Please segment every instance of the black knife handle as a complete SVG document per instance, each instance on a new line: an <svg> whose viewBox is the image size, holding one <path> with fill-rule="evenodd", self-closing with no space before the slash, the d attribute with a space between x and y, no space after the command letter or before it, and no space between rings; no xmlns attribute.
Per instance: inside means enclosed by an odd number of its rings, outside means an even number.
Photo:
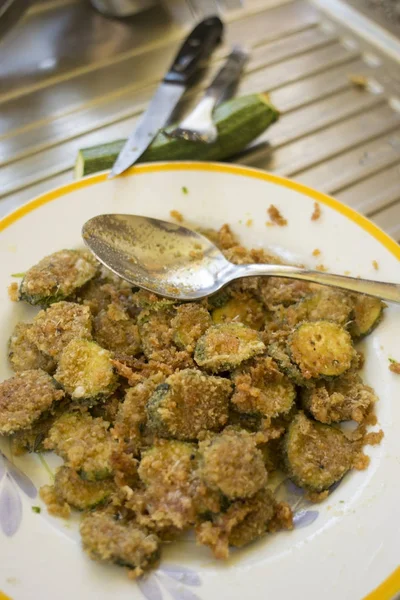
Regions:
<svg viewBox="0 0 400 600"><path fill-rule="evenodd" d="M212 16L206 18L197 25L186 39L180 49L176 57L167 74L164 78L164 82L170 83L187 84L196 72L203 61L207 59L216 46L222 39L223 27L222 21L216 16Z"/></svg>

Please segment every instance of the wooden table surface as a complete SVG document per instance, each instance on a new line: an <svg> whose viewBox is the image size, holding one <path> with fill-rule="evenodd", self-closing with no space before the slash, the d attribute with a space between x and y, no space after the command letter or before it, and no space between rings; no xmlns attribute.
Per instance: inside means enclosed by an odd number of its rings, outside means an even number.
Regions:
<svg viewBox="0 0 400 600"><path fill-rule="evenodd" d="M218 68L234 42L242 43L251 49L251 57L238 89L239 94L268 91L282 114L280 119L236 161L288 176L331 194L367 215L396 239L400 241L400 66L396 43L389 38L377 48L371 36L349 28L335 13L335 0L311 1L244 0L243 7L225 14L227 29L224 43L215 54L204 81L188 94L182 105L182 113L190 107ZM37 195L73 179L72 170L78 148L126 137L151 97L188 27L170 18L160 6L125 21L109 20L96 13L87 2L76 0L43 0L34 5L26 17L2 43L0 63L0 216ZM351 75L366 76L368 83L366 89L357 87L351 82ZM321 5L328 6L334 10L321 10Z"/></svg>

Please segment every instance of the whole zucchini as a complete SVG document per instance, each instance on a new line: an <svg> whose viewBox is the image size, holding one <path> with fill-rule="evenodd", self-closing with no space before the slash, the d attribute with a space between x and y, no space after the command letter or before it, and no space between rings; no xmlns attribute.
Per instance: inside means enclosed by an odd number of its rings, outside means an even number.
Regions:
<svg viewBox="0 0 400 600"><path fill-rule="evenodd" d="M274 122L278 119L279 113L275 107L269 103L268 94L260 93L234 98L219 105L214 111L214 121L218 130L218 137L215 143L209 144L167 137L161 130L152 143L140 158L138 162L148 162L176 160L221 160L232 156L244 149L249 143L260 135ZM75 166L75 177L79 178L93 173L111 168L126 140L119 140L112 142L79 150ZM166 131L174 129L176 125L172 125Z"/></svg>

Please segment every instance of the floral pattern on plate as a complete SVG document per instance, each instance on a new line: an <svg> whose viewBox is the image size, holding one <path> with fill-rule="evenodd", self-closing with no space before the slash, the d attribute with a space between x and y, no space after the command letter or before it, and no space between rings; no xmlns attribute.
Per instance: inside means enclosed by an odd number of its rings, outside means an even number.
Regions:
<svg viewBox="0 0 400 600"><path fill-rule="evenodd" d="M37 489L29 478L7 458L4 454L0 453L0 527L4 534L9 537L13 536L18 530L22 520L22 501L19 492L20 489L30 498L34 499L37 495Z"/></svg>

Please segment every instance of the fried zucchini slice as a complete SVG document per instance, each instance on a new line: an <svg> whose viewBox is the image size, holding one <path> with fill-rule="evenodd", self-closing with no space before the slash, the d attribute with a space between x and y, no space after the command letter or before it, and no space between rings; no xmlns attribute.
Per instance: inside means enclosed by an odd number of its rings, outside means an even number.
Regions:
<svg viewBox="0 0 400 600"><path fill-rule="evenodd" d="M354 297L353 316L353 320L350 326L350 333L355 338L361 338L370 334L380 322L383 316L383 312L386 305L380 299L362 295L357 295Z"/></svg>
<svg viewBox="0 0 400 600"><path fill-rule="evenodd" d="M21 430L30 428L41 416L52 408L53 404L57 402L63 398L64 392L56 387L53 379L44 371L38 369L20 372L8 379L0 383L0 434L5 435L9 435Z"/></svg>
<svg viewBox="0 0 400 600"><path fill-rule="evenodd" d="M177 307L176 314L171 323L173 330L173 340L177 347L192 353L197 341L212 324L211 316L207 310L203 306L193 303L188 304L183 304Z"/></svg>
<svg viewBox="0 0 400 600"><path fill-rule="evenodd" d="M154 302L149 308L142 310L138 318L139 333L144 354L150 360L155 360L168 363L172 353L176 350L173 341L173 336L174 332L171 323L172 320L175 315L175 310L172 303L169 300Z"/></svg>
<svg viewBox="0 0 400 600"><path fill-rule="evenodd" d="M284 413L289 412L293 405L296 395L295 385L279 371L275 362L269 357L261 357L254 360L252 364L246 365L242 369L238 369L233 375L233 379L235 386L235 390L231 401L237 411L244 413L259 415L272 418Z"/></svg>
<svg viewBox="0 0 400 600"><path fill-rule="evenodd" d="M344 326L350 319L350 315L353 307L353 303L350 295L336 289L325 286L316 286L312 293L305 297L297 303L287 308L285 316L288 324L294 326L303 321L310 321L329 320Z"/></svg>
<svg viewBox="0 0 400 600"><path fill-rule="evenodd" d="M156 445L143 452L138 471L139 476L145 487L145 493L144 498L148 512L154 524L160 529L173 526L182 529L194 523L196 514L194 501L195 487L194 474L197 463L197 449L195 445L174 440L159 440Z"/></svg>
<svg viewBox="0 0 400 600"><path fill-rule="evenodd" d="M289 306L296 303L306 296L310 293L310 284L307 282L283 278L271 277L260 279L260 287L261 297L266 307L270 310L275 311L280 305Z"/></svg>
<svg viewBox="0 0 400 600"><path fill-rule="evenodd" d="M111 360L112 356L110 352L92 341L83 339L72 339L62 352L54 378L73 399L94 402L110 396L116 387L117 383L117 378Z"/></svg>
<svg viewBox="0 0 400 600"><path fill-rule="evenodd" d="M212 312L212 319L215 324L234 322L239 322L257 331L261 329L265 322L265 309L259 301L249 295L241 294L231 298L222 306L214 309Z"/></svg>
<svg viewBox="0 0 400 600"><path fill-rule="evenodd" d="M372 388L364 383L359 375L351 370L343 375L330 381L318 382L310 388L301 390L301 400L304 409L311 413L314 418L319 421L327 424L344 421L351 420L361 423L367 415L371 407L377 400L377 398Z"/></svg>
<svg viewBox="0 0 400 600"><path fill-rule="evenodd" d="M81 523L80 532L84 549L91 559L102 562L111 563L135 569L135 575L140 575L158 559L160 552L158 539L154 534L150 534L145 530L140 528L132 521L127 522L119 521L111 514L100 511L86 514Z"/></svg>
<svg viewBox="0 0 400 600"><path fill-rule="evenodd" d="M93 324L93 337L102 347L126 356L137 356L141 351L141 345L138 327L134 319L130 318L125 311L119 309L114 305L109 305L108 310L102 310L94 317Z"/></svg>
<svg viewBox="0 0 400 600"><path fill-rule="evenodd" d="M85 250L61 250L43 258L39 263L28 270L21 282L18 298L31 304L46 307L53 303L66 299L84 285L95 276L98 270L98 264L91 253Z"/></svg>
<svg viewBox="0 0 400 600"><path fill-rule="evenodd" d="M232 428L227 428L221 433L199 444L199 448L201 457L199 473L201 478L209 488L220 492L230 499L251 497L265 485L267 480L267 474L262 453L257 447L253 435L245 431L236 430Z"/></svg>
<svg viewBox="0 0 400 600"><path fill-rule="evenodd" d="M355 354L350 334L344 329L335 323L328 321L322 320L313 322L302 322L295 330L289 340L288 345L291 359L299 368L302 374L306 379L339 376L349 369Z"/></svg>
<svg viewBox="0 0 400 600"><path fill-rule="evenodd" d="M53 304L46 310L40 311L35 318L30 329L26 333L29 341L37 347L40 351L54 359L58 360L64 348L71 340L76 338L85 339L91 339L92 321L91 313L89 308L75 303L63 301Z"/></svg>
<svg viewBox="0 0 400 600"><path fill-rule="evenodd" d="M213 372L218 372L232 370L244 361L265 351L265 346L257 332L240 323L225 323L218 325L213 325L206 332L197 342L194 357L197 364L201 367Z"/></svg>
<svg viewBox="0 0 400 600"><path fill-rule="evenodd" d="M106 479L112 475L112 456L117 447L108 430L109 424L99 418L92 418L88 413L64 413L52 426L43 446L48 450L52 450L64 459L66 466L76 470L82 478L91 481Z"/></svg>
<svg viewBox="0 0 400 600"><path fill-rule="evenodd" d="M68 467L62 466L56 471L54 482L54 489L57 496L61 501L65 501L72 507L81 511L91 509L105 502L111 495L115 489L114 484L112 480L95 481L86 481L81 478L76 471Z"/></svg>
<svg viewBox="0 0 400 600"><path fill-rule="evenodd" d="M230 381L221 377L207 375L196 369L186 369L176 372L155 390L147 405L148 423L152 430L162 437L172 438L189 441L197 439L201 431L218 431L224 426L228 419L229 399L232 393L232 385Z"/></svg>
<svg viewBox="0 0 400 600"><path fill-rule="evenodd" d="M326 490L343 477L352 467L354 459L354 447L341 431L330 426L312 421L300 412L293 420L290 425L283 441L283 452L285 469L290 479L297 485L310 491L319 492Z"/></svg>
<svg viewBox="0 0 400 600"><path fill-rule="evenodd" d="M32 324L20 322L15 327L9 341L8 350L8 355L10 363L14 371L17 372L35 369L41 369L49 373L54 373L56 366L55 361L50 357L44 354L29 340L28 331L32 328Z"/></svg>
<svg viewBox="0 0 400 600"><path fill-rule="evenodd" d="M304 386L308 385L308 382L302 374L298 366L293 363L289 355L289 351L286 343L277 341L268 346L268 353L278 365L280 370L294 383L299 386Z"/></svg>
<svg viewBox="0 0 400 600"><path fill-rule="evenodd" d="M229 555L229 546L242 547L261 537L266 531L268 526L274 518L277 522L277 528L292 528L292 518L290 507L286 506L286 523L279 519L279 512L282 512L282 506L277 504L270 490L263 488L249 499L236 501L230 504L226 511L215 515L211 515L211 519L203 522L196 528L196 535L198 543L209 546L217 559L226 559Z"/></svg>

